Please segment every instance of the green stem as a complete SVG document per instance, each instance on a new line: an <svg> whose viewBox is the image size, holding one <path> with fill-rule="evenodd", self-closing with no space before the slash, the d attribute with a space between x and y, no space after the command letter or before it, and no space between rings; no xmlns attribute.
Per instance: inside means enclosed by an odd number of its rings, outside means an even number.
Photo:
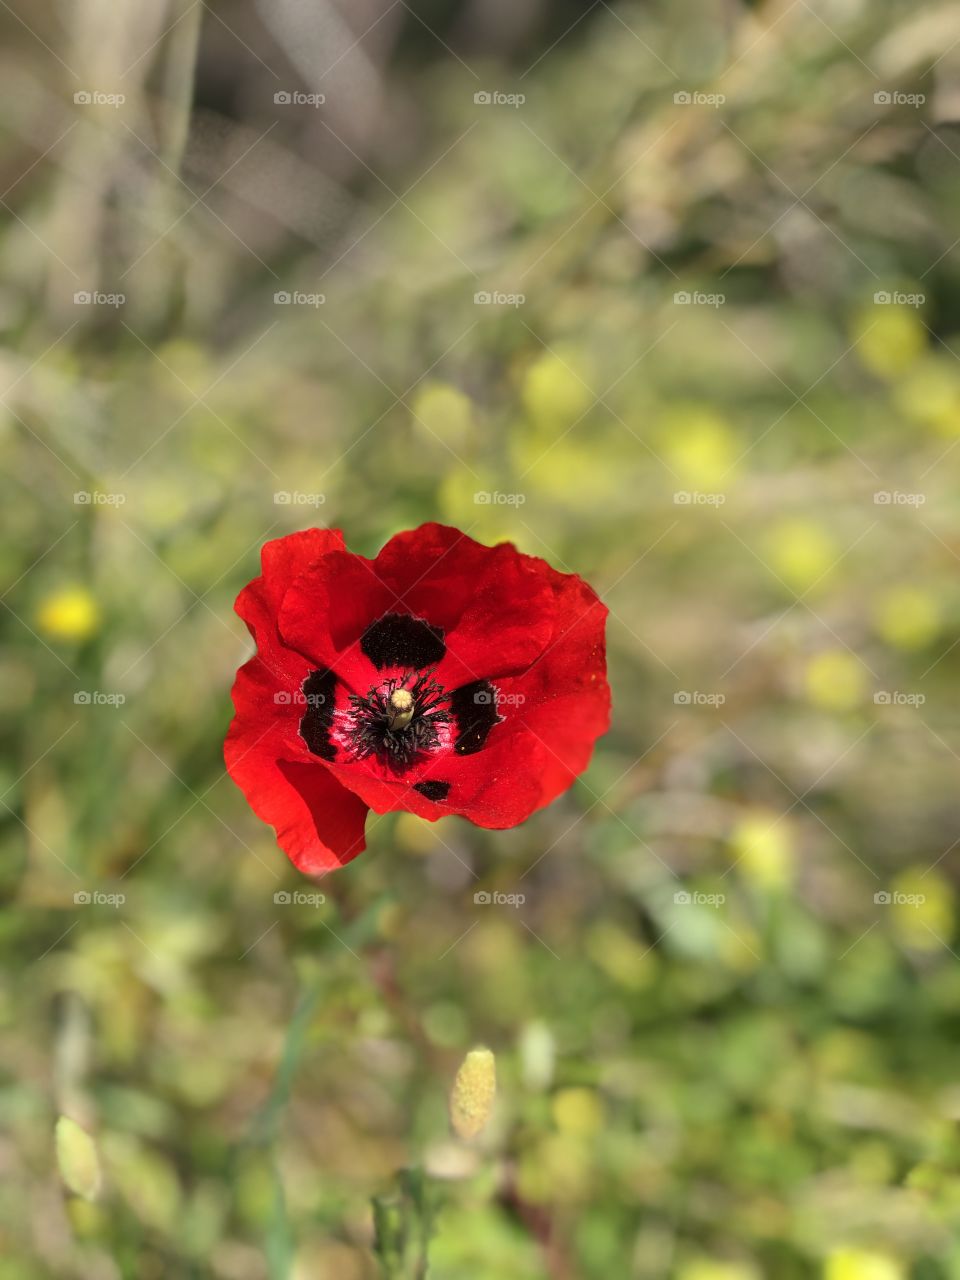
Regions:
<svg viewBox="0 0 960 1280"><path fill-rule="evenodd" d="M190 4L188 0L181 0L182 14L171 30L169 44L164 62L163 83L163 97L166 119L160 154L163 161L173 173L179 174L188 139L195 72L204 5L200 3Z"/></svg>
<svg viewBox="0 0 960 1280"><path fill-rule="evenodd" d="M433 1235L437 1207L433 1189L422 1168L399 1170L392 1193L372 1199L375 1233L374 1250L379 1260L385 1280L427 1280L429 1264L429 1244Z"/></svg>

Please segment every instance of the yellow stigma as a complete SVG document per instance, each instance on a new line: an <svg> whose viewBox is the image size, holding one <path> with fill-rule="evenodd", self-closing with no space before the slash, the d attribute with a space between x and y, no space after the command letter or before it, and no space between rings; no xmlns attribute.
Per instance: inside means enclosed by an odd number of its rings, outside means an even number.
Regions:
<svg viewBox="0 0 960 1280"><path fill-rule="evenodd" d="M401 688L394 691L389 698L389 704L391 711L388 717L388 724L390 729L403 729L410 723L415 709L413 696L409 690Z"/></svg>
<svg viewBox="0 0 960 1280"><path fill-rule="evenodd" d="M470 1051L459 1068L450 1097L450 1115L452 1127L459 1138L468 1141L476 1137L485 1127L491 1117L496 1091L496 1071L494 1054L487 1048L479 1047Z"/></svg>

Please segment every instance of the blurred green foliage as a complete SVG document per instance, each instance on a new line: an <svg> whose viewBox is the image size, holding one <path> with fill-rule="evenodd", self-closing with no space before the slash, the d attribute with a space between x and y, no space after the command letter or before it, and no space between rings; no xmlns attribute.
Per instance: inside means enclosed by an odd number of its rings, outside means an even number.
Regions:
<svg viewBox="0 0 960 1280"><path fill-rule="evenodd" d="M455 25L379 64L343 54L361 97L338 108L339 74L324 111L273 105L274 90L298 84L296 55L241 5L202 14L199 101L178 147L192 59L188 24L157 8L154 34L88 0L68 20L42 7L7 17L2 223L3 541L2 985L0 1280L56 1277L365 1280L374 1276L372 1197L388 1195L397 1169L422 1165L439 1190L434 1279L945 1280L960 1276L957 875L960 630L960 316L955 211L960 190L958 13L934 4L604 4L496 53ZM326 901L277 903L275 893L309 892L222 772L231 678L251 643L230 608L267 539L318 521L344 528L350 548L371 555L391 533L429 518L517 545L589 580L607 601L614 726L571 793L511 833L372 816L367 853L321 886ZM481 1142L468 1148L450 1138L445 1101L457 1064L477 1041L498 1053L499 1111ZM60 1188L53 1126L62 1112L93 1135L105 1190L91 1203ZM123 107L74 107L75 89L122 84ZM73 304L78 289L126 294L121 307ZM475 904L477 890L525 895L520 907ZM360 141L351 131L364 93L374 122ZM473 101L491 91L526 95L519 107ZM323 304L275 303L275 293L324 294ZM230 104L200 105L229 80Z"/></svg>

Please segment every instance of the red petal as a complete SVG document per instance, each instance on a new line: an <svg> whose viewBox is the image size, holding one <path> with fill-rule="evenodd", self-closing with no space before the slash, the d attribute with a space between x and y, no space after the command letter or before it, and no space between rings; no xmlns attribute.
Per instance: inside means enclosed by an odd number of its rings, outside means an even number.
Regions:
<svg viewBox="0 0 960 1280"><path fill-rule="evenodd" d="M509 719L514 714L546 752L540 804L547 804L571 784L588 765L596 739L608 730L610 721L610 692L606 677L604 629L608 610L588 585L575 575L556 575L556 628L549 644L526 672L498 682L502 714ZM514 711L510 699L524 698Z"/></svg>
<svg viewBox="0 0 960 1280"><path fill-rule="evenodd" d="M393 593L392 610L411 613L444 630L448 653L438 669L438 680L450 689L483 677L520 670L534 660L548 642L553 630L554 601L549 577L560 577L541 560L521 554L511 543L487 547L453 527L432 523L395 535L379 553L372 567L377 578Z"/></svg>
<svg viewBox="0 0 960 1280"><path fill-rule="evenodd" d="M375 575L372 562L358 555L336 550L304 572L289 586L280 608L278 624L283 642L308 658L314 666L331 668L358 693L365 693L379 678L376 670L360 650L360 640L366 627L389 610L394 597Z"/></svg>
<svg viewBox="0 0 960 1280"><path fill-rule="evenodd" d="M341 530L309 529L267 542L261 550L262 575L253 580L240 592L235 603L235 611L247 624L256 642L260 655L281 681L292 677L290 657L281 642L277 625L277 618L282 600L293 579L330 552L343 551L344 543Z"/></svg>
<svg viewBox="0 0 960 1280"><path fill-rule="evenodd" d="M238 671L232 694L236 712L225 742L225 760L229 774L244 793L255 814L275 828L278 842L298 869L313 876L334 869L355 857L365 848L364 827L368 806L334 777L324 763L311 756L297 730L304 710L295 700L277 703L275 694L283 692L261 659L254 657Z"/></svg>
<svg viewBox="0 0 960 1280"><path fill-rule="evenodd" d="M360 641L368 625L391 611L420 617L444 630L447 653L438 670L438 679L449 689L482 677L509 674L526 668L548 644L554 632L555 594L553 579L562 579L544 561L521 554L511 543L487 548L455 529L432 523L391 538L374 561L345 552L333 552L303 572L287 591L278 615L282 640L319 666L333 667L357 692L364 693L382 677L360 651Z"/></svg>
<svg viewBox="0 0 960 1280"><path fill-rule="evenodd" d="M474 595L478 581L492 554L492 549L479 543L455 528L435 523L427 523L415 529L398 533L387 542L371 565L377 577L392 593L397 610L420 616L449 633L455 627Z"/></svg>
<svg viewBox="0 0 960 1280"><path fill-rule="evenodd" d="M545 748L530 736L519 746L513 734L471 756L461 756L452 751L434 754L399 777L373 759L344 765L330 764L330 771L377 813L406 810L431 821L449 815L466 817L477 825L492 828L512 827L523 821L541 804L542 774L547 765ZM446 781L452 785L447 797L443 802L429 800L414 789L414 784L423 781ZM518 769L518 759L522 759L526 767Z"/></svg>

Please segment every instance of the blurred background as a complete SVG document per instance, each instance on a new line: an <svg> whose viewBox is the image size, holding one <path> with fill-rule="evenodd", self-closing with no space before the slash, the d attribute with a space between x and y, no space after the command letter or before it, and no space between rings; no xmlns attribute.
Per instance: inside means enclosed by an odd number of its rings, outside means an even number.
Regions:
<svg viewBox="0 0 960 1280"><path fill-rule="evenodd" d="M423 1166L441 1204L431 1256L434 1280L801 1280L945 1280L960 1276L960 982L956 913L960 832L960 229L960 12L951 4L853 0L580 0L141 0L3 4L0 185L0 441L4 493L0 926L0 1279L374 1280L372 1203L402 1166ZM614 725L570 793L510 833L392 815L368 823L369 851L318 886L297 875L222 770L231 678L252 647L231 606L267 539L314 523L343 527L350 548L371 556L392 533L434 518L586 576L607 602ZM478 1042L496 1051L500 1086L495 1120L473 1147L450 1138L445 1100L459 1061ZM52 1135L61 1113L93 1134L103 1190L91 1201L63 1190ZM83 1142L66 1160L81 1191L99 1180Z"/></svg>

